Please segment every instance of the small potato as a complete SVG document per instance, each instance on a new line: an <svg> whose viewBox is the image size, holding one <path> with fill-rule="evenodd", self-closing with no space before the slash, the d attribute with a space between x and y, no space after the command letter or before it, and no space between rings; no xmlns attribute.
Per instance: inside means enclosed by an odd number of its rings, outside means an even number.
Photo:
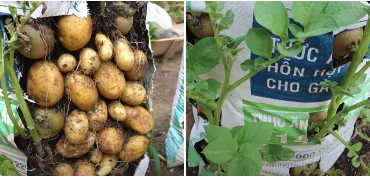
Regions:
<svg viewBox="0 0 370 177"><path fill-rule="evenodd" d="M123 121L124 125L134 130L140 134L140 135L144 135L148 133L152 130L154 125L154 121L152 117L148 111L144 108L141 106L135 106L133 107L129 106L125 106L127 115L125 120Z"/></svg>
<svg viewBox="0 0 370 177"><path fill-rule="evenodd" d="M122 149L122 148L124 141L124 137L122 131L116 128L107 128L100 131L99 131L97 139L98 146L103 153L112 154L118 154Z"/></svg>
<svg viewBox="0 0 370 177"><path fill-rule="evenodd" d="M74 170L72 166L68 164L64 163L62 163L58 164L55 168L54 173L55 176L73 176L74 174Z"/></svg>
<svg viewBox="0 0 370 177"><path fill-rule="evenodd" d="M292 176L310 176L311 173L317 168L318 164L316 163L311 163L313 164L309 164L304 166L295 167L290 169L290 172Z"/></svg>
<svg viewBox="0 0 370 177"><path fill-rule="evenodd" d="M325 111L318 111L320 112L315 112L309 113L310 117L309 118L309 123L316 122L321 122L325 121L325 120L327 116L327 112Z"/></svg>
<svg viewBox="0 0 370 177"><path fill-rule="evenodd" d="M116 155L104 154L99 166L99 170L97 171L97 175L100 176L105 176L111 173L111 172L115 167L117 164L117 157Z"/></svg>
<svg viewBox="0 0 370 177"><path fill-rule="evenodd" d="M107 106L105 102L103 100L99 99L95 106L90 110L88 111L87 116L89 120L89 126L92 131L98 131L105 127L104 126L107 120L108 114Z"/></svg>
<svg viewBox="0 0 370 177"><path fill-rule="evenodd" d="M61 55L58 60L58 67L60 70L61 71L66 73L71 71L74 70L77 64L76 58L73 55L66 53L62 55Z"/></svg>
<svg viewBox="0 0 370 177"><path fill-rule="evenodd" d="M89 129L89 124L87 116L85 112L75 109L77 110L72 111L67 118L64 129L65 134L68 141L74 144L78 144L83 143L86 137L87 133Z"/></svg>
<svg viewBox="0 0 370 177"><path fill-rule="evenodd" d="M211 20L210 19L209 14L205 13L203 13L199 16L195 16L188 14L186 15L186 19L187 25L192 33L198 38L212 37L214 36L214 32L212 26Z"/></svg>
<svg viewBox="0 0 370 177"><path fill-rule="evenodd" d="M91 37L92 33L92 20L90 15L87 16L87 18L81 18L74 15L64 15L58 19L57 25L58 27L58 32L59 40L64 47L70 51L76 51L84 47L89 41Z"/></svg>
<svg viewBox="0 0 370 177"><path fill-rule="evenodd" d="M97 148L96 148L91 151L90 152L89 157L90 155L89 161L95 164L100 164L98 163L102 160L103 156L103 153Z"/></svg>
<svg viewBox="0 0 370 177"><path fill-rule="evenodd" d="M50 138L54 137L59 134L59 133L62 129L64 125L64 114L61 112L51 108L46 108L40 107L35 110L34 121L35 122L35 126L40 137L44 139Z"/></svg>
<svg viewBox="0 0 370 177"><path fill-rule="evenodd" d="M149 145L149 141L145 136L141 135L131 136L127 144L124 145L123 149L118 155L118 156L122 161L127 162L132 162L137 160L144 155Z"/></svg>
<svg viewBox="0 0 370 177"><path fill-rule="evenodd" d="M118 99L124 90L125 86L125 79L124 75L122 71L116 67L114 63L109 61L107 62L102 62L101 67L93 74L93 78L97 81L96 85L100 94L109 99Z"/></svg>
<svg viewBox="0 0 370 177"><path fill-rule="evenodd" d="M141 79L144 75L146 70L147 64L148 63L147 60L146 56L142 51L138 50L134 52L135 58L135 62L133 67L129 71L125 72L126 76L129 80L137 80Z"/></svg>
<svg viewBox="0 0 370 177"><path fill-rule="evenodd" d="M78 161L74 164L75 168L74 176L95 176L94 165L87 161L88 160L83 159Z"/></svg>
<svg viewBox="0 0 370 177"><path fill-rule="evenodd" d="M72 103L73 103L79 108L85 111L87 111L93 108L98 101L98 91L93 80L89 77L81 73L77 74L74 73L69 75L66 78L66 82L65 87L67 95L71 98Z"/></svg>
<svg viewBox="0 0 370 177"><path fill-rule="evenodd" d="M76 158L81 156L85 154L92 149L96 141L96 134L92 133L93 132L88 132L86 137L84 141L80 144L73 144L70 142L68 140L65 136L61 138L58 142L56 146L56 152L62 156L66 158Z"/></svg>
<svg viewBox="0 0 370 177"><path fill-rule="evenodd" d="M127 80L125 89L120 98L122 102L123 102L130 105L139 105L143 103L143 102L146 98L146 91L143 85L136 81L128 81Z"/></svg>
<svg viewBox="0 0 370 177"><path fill-rule="evenodd" d="M98 54L97 55L96 51L90 48L83 48L80 53L79 56L79 69L81 69L84 74L88 75L92 74L97 71L100 67L101 63L101 61Z"/></svg>
<svg viewBox="0 0 370 177"><path fill-rule="evenodd" d="M95 38L95 43L98 49L98 54L102 62L103 61L108 61L112 58L113 54L113 45L109 38L105 35L101 33L98 33Z"/></svg>
<svg viewBox="0 0 370 177"><path fill-rule="evenodd" d="M132 27L133 23L133 19L132 15L131 17L124 17L118 16L115 21L118 28L120 32L124 35L125 35L129 32Z"/></svg>
<svg viewBox="0 0 370 177"><path fill-rule="evenodd" d="M62 98L64 91L64 84L63 77L60 71L56 65L48 60L38 61L33 64L30 69L27 78L27 92L32 100L33 100L40 106L44 106L46 107L55 105Z"/></svg>
<svg viewBox="0 0 370 177"><path fill-rule="evenodd" d="M108 112L110 116L111 117L116 120L118 121L122 121L126 119L126 111L124 106L118 101L112 101L108 106Z"/></svg>
<svg viewBox="0 0 370 177"><path fill-rule="evenodd" d="M121 70L127 71L133 68L135 62L135 58L134 54L131 49L129 43L126 38L119 38L113 43L115 56L114 54L114 59L118 66Z"/></svg>

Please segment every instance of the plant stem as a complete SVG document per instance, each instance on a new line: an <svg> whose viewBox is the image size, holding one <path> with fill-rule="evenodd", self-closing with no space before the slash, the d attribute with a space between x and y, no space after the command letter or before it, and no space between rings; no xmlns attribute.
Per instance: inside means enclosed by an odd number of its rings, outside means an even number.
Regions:
<svg viewBox="0 0 370 177"><path fill-rule="evenodd" d="M197 94L196 94L192 92L187 91L186 94L187 97L195 100L198 102L202 103L202 104L206 105L212 109L209 110L212 110L216 108L217 106L217 105L214 101L210 102L212 101L209 101L209 99L204 97L204 96Z"/></svg>
<svg viewBox="0 0 370 177"><path fill-rule="evenodd" d="M101 1L100 3L101 13L103 15L105 15L105 9L106 3L105 5L106 2L105 1Z"/></svg>
<svg viewBox="0 0 370 177"><path fill-rule="evenodd" d="M214 36L216 43L217 46L220 52L221 59L223 64L224 69L225 73L227 69L227 62L225 57L223 53L222 46L220 45L222 45L220 41L219 40L219 33L218 29L216 25L217 25L216 21L213 16L212 14L209 14L211 21L212 27L214 32Z"/></svg>
<svg viewBox="0 0 370 177"><path fill-rule="evenodd" d="M204 113L207 118L209 123L211 124L209 125L216 125L215 122L215 120L212 114L211 110L204 109Z"/></svg>
<svg viewBox="0 0 370 177"><path fill-rule="evenodd" d="M350 85L353 85L366 71L370 66L370 61L366 63L365 66L363 66L359 72L355 74L355 75L352 80L351 79Z"/></svg>
<svg viewBox="0 0 370 177"><path fill-rule="evenodd" d="M232 61L228 68L227 69L225 73L225 77L221 92L220 97L219 95L219 100L217 102L217 108L215 110L215 125L219 125L220 124L221 114L222 107L228 93L230 77L231 77L231 71L233 63Z"/></svg>

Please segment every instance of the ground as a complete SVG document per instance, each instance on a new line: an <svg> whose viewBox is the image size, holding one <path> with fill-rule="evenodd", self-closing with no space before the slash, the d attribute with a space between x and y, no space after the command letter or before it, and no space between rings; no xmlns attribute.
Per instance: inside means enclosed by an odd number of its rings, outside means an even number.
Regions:
<svg viewBox="0 0 370 177"><path fill-rule="evenodd" d="M153 81L154 85L153 100L153 104L154 112L157 118L156 125L154 132L155 140L154 145L160 155L166 158L165 141L170 124L172 109L173 99L176 91L181 62L181 53L177 53L175 57L171 59L155 58L157 70L156 70ZM168 168L165 162L161 161L161 168L162 176L184 176L184 170L183 166L172 168ZM155 164L153 160L151 160L146 176L156 176Z"/></svg>

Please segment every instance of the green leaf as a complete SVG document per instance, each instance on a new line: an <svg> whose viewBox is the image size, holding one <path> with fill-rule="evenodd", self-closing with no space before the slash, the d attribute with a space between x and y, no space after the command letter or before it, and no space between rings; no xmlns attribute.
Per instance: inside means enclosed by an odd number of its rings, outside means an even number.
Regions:
<svg viewBox="0 0 370 177"><path fill-rule="evenodd" d="M17 8L11 5L8 5L9 12L11 13L12 17L17 24L18 24L18 19Z"/></svg>
<svg viewBox="0 0 370 177"><path fill-rule="evenodd" d="M219 164L223 164L228 163L234 158L235 158L237 150L238 150L238 144L232 139L227 138L225 137L221 137L208 144L206 147L202 152L208 159L215 163Z"/></svg>
<svg viewBox="0 0 370 177"><path fill-rule="evenodd" d="M305 28L303 33L301 32L300 31L297 35L298 38L306 38L314 36L318 36L324 34L325 34L339 28L340 27L336 20L330 15L326 14L321 14L311 21Z"/></svg>
<svg viewBox="0 0 370 177"><path fill-rule="evenodd" d="M327 2L323 1L293 1L292 8L293 19L297 22L298 22L304 26L305 26L312 20L321 13L321 12L324 8Z"/></svg>
<svg viewBox="0 0 370 177"><path fill-rule="evenodd" d="M356 130L357 135L358 135L363 139L367 141L370 141L370 137L369 137L365 134L361 132L357 132Z"/></svg>
<svg viewBox="0 0 370 177"><path fill-rule="evenodd" d="M261 28L250 28L245 36L245 41L248 47L251 51L253 53L262 57L271 58L273 46L273 42L271 38L269 33L265 30Z"/></svg>
<svg viewBox="0 0 370 177"><path fill-rule="evenodd" d="M332 16L337 23L338 23L339 27L342 27L354 24L355 23L367 14L366 8L368 8L367 6L358 1L329 1L323 11L324 14L328 14Z"/></svg>
<svg viewBox="0 0 370 177"><path fill-rule="evenodd" d="M216 20L221 19L224 15L222 13L214 12L209 12L210 17L212 17L212 20Z"/></svg>
<svg viewBox="0 0 370 177"><path fill-rule="evenodd" d="M361 150L362 146L362 143L360 142L358 142L353 145L352 146L353 150L357 152Z"/></svg>
<svg viewBox="0 0 370 177"><path fill-rule="evenodd" d="M229 139L233 139L232 135L228 129L227 128L215 125L206 125L204 127L206 134L208 143L210 143L219 138L223 137Z"/></svg>
<svg viewBox="0 0 370 177"><path fill-rule="evenodd" d="M208 79L207 78L208 88L209 90L215 93L217 93L217 92L221 85L221 83L216 80L212 78Z"/></svg>
<svg viewBox="0 0 370 177"><path fill-rule="evenodd" d="M238 154L238 158L232 160L229 165L227 173L228 176L259 176L261 171L262 165L262 158L260 152L258 151L256 147L248 143L245 144L244 144L240 147L240 151Z"/></svg>
<svg viewBox="0 0 370 177"><path fill-rule="evenodd" d="M232 11L230 10L228 10L222 18L221 18L218 29L219 29L219 31L226 29L230 29L229 28L232 24L234 19L234 15Z"/></svg>
<svg viewBox="0 0 370 177"><path fill-rule="evenodd" d="M154 156L152 156L154 159L156 172L157 176L161 176L161 161L159 159L158 153L156 149L154 148L156 147L150 146L149 147L150 153Z"/></svg>
<svg viewBox="0 0 370 177"><path fill-rule="evenodd" d="M360 161L358 156L356 156L352 158L351 163L355 168L356 166L356 168L360 166Z"/></svg>
<svg viewBox="0 0 370 177"><path fill-rule="evenodd" d="M349 89L349 93L352 95L355 95L361 92L361 88L359 86L355 85L354 85Z"/></svg>
<svg viewBox="0 0 370 177"><path fill-rule="evenodd" d="M277 49L279 52L280 53L286 56L293 57L297 56L302 50L303 49L302 45L295 45L291 47L288 49L286 49L282 43L277 43Z"/></svg>
<svg viewBox="0 0 370 177"><path fill-rule="evenodd" d="M269 144L265 149L262 154L264 160L265 160L269 163L274 163L278 161L286 161L291 159L294 155L294 151L288 148L283 148L281 145Z"/></svg>
<svg viewBox="0 0 370 177"><path fill-rule="evenodd" d="M240 145L247 143L249 143L257 147L261 146L269 141L273 131L273 123L261 122L255 122L251 123L245 123L245 124L242 129L238 131L234 137L234 140Z"/></svg>
<svg viewBox="0 0 370 177"><path fill-rule="evenodd" d="M287 35L287 31L289 22L288 15L285 7L281 2L275 1L258 1L255 3L254 12L255 18L257 22L270 31L274 34L280 37L284 40L284 39L288 39Z"/></svg>
<svg viewBox="0 0 370 177"><path fill-rule="evenodd" d="M206 7L205 12L209 12L207 13L214 12L219 12L223 10L224 6L224 2L222 1L205 1L206 5Z"/></svg>
<svg viewBox="0 0 370 177"><path fill-rule="evenodd" d="M233 128L230 130L230 131L233 137L235 136L237 132L243 128L243 126L237 126Z"/></svg>
<svg viewBox="0 0 370 177"><path fill-rule="evenodd" d="M370 109L365 107L362 109L361 109L360 113L362 118L366 118L367 121L370 122Z"/></svg>
<svg viewBox="0 0 370 177"><path fill-rule="evenodd" d="M217 172L218 165L214 163L212 163L209 165L204 167L201 172L200 176L216 176L216 172Z"/></svg>
<svg viewBox="0 0 370 177"><path fill-rule="evenodd" d="M3 160L0 164L0 175L3 176L19 176L19 174L16 169L12 163L10 159L5 159L7 160Z"/></svg>
<svg viewBox="0 0 370 177"><path fill-rule="evenodd" d="M224 7L224 1L214 1L214 4L217 10L218 11L222 11Z"/></svg>
<svg viewBox="0 0 370 177"><path fill-rule="evenodd" d="M250 59L249 59L245 60L245 61L241 63L241 69L245 71L249 70L253 70L255 69L254 60Z"/></svg>
<svg viewBox="0 0 370 177"><path fill-rule="evenodd" d="M294 36L297 37L298 32L299 33L303 33L303 30L298 26L294 24L289 24L289 29ZM296 2L298 1L295 1L292 3Z"/></svg>
<svg viewBox="0 0 370 177"><path fill-rule="evenodd" d="M190 83L194 82L195 77L194 73L190 70L186 69L186 83Z"/></svg>
<svg viewBox="0 0 370 177"><path fill-rule="evenodd" d="M206 73L213 69L219 62L220 56L220 52L217 46L215 39L212 37L208 37L202 39L195 44L189 52L189 58L186 62L187 69L193 71L194 75L198 75Z"/></svg>
<svg viewBox="0 0 370 177"><path fill-rule="evenodd" d="M259 57L254 60L254 65L256 68L265 62L265 60L263 58Z"/></svg>
<svg viewBox="0 0 370 177"><path fill-rule="evenodd" d="M355 85L359 86L365 82L366 78L366 73L362 74L358 79L358 80L355 81L354 84Z"/></svg>

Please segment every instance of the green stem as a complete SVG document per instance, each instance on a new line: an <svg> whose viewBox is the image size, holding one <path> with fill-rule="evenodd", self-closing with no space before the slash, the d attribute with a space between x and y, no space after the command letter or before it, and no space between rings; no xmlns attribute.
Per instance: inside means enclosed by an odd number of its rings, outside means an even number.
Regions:
<svg viewBox="0 0 370 177"><path fill-rule="evenodd" d="M101 13L103 15L105 15L105 9L106 3L105 5L106 2L105 1L101 1L100 3Z"/></svg>
<svg viewBox="0 0 370 177"><path fill-rule="evenodd" d="M220 52L221 59L223 64L224 69L225 73L227 69L227 62L225 57L223 53L222 46L220 45L222 45L220 41L219 40L219 33L218 29L216 25L217 25L216 21L213 16L212 14L209 14L211 21L212 27L214 32L214 36L216 43L217 46Z"/></svg>
<svg viewBox="0 0 370 177"><path fill-rule="evenodd" d="M202 95L194 93L190 91L187 91L186 93L186 97L192 99L193 99L202 104L207 105L210 109L211 110L215 109L217 106L217 105L214 101L210 101L209 99Z"/></svg>
<svg viewBox="0 0 370 177"><path fill-rule="evenodd" d="M216 124L215 124L215 120L212 114L212 111L210 110L204 109L204 113L207 118L209 123L211 124L209 125L218 125Z"/></svg>
<svg viewBox="0 0 370 177"><path fill-rule="evenodd" d="M232 61L228 68L227 69L225 73L225 77L221 92L219 99L217 102L217 108L215 110L215 125L219 125L220 124L221 114L222 107L228 93L230 77L231 75L231 71L233 63Z"/></svg>
<svg viewBox="0 0 370 177"><path fill-rule="evenodd" d="M370 61L366 63L365 66L363 66L359 72L355 74L355 75L352 80L351 79L350 85L353 85L366 71L370 66Z"/></svg>

